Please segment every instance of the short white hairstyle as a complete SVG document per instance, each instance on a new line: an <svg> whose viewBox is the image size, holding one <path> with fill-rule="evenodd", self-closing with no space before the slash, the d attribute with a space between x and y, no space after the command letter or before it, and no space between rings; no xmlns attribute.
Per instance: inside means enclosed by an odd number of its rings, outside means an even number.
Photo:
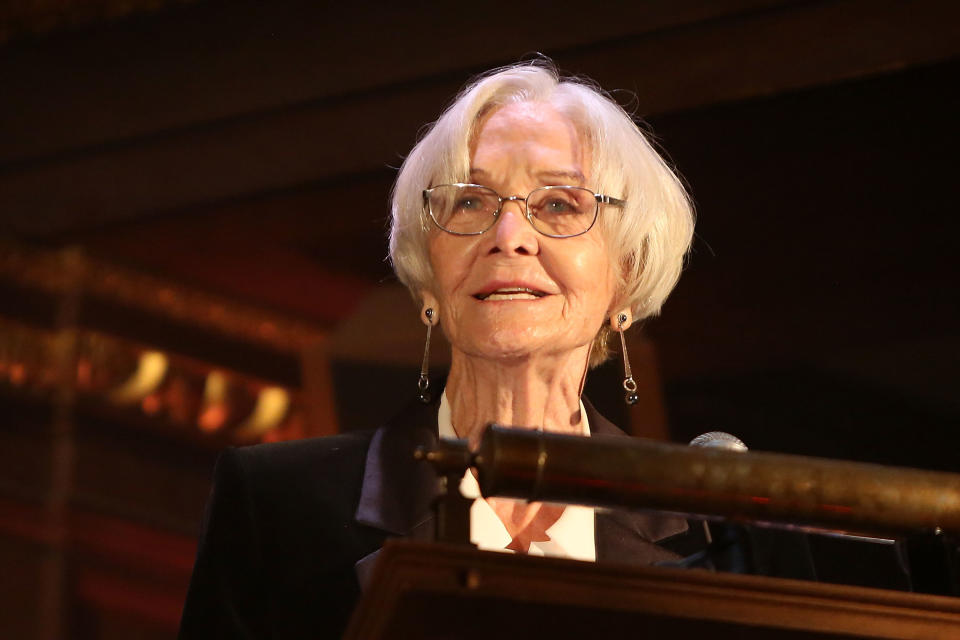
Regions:
<svg viewBox="0 0 960 640"><path fill-rule="evenodd" d="M694 217L693 205L680 179L653 147L636 121L615 101L588 79L561 76L550 61L538 60L496 69L477 78L468 84L434 124L430 125L402 164L393 189L389 253L397 277L419 301L424 291L430 291L434 281L429 257L428 240L433 227L424 206L422 190L438 184L470 181L471 145L484 116L499 107L511 103L547 103L569 118L578 130L583 143L591 150L587 188L628 201L624 208L602 207L596 226L605 237L618 278L617 294L611 312L629 307L636 321L656 315L678 280L693 237ZM596 365L607 358L608 325L598 329L590 363Z"/></svg>

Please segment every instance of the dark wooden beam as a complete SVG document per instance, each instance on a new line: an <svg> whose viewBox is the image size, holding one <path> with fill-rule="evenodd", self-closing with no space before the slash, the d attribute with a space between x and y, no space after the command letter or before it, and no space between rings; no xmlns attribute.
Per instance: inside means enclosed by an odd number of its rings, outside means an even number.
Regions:
<svg viewBox="0 0 960 640"><path fill-rule="evenodd" d="M793 4L798 0L656 0L613 4L606 15L569 22L570 15L583 13L582 4L568 1L515 3L498 0L486 4L481 12L471 5L452 4L441 9L397 3L377 3L376 9L360 4L285 0L274 2L210 2L187 8L0 49L0 80L6 92L0 108L3 129L0 162L40 161L61 154L81 154L104 145L129 145L131 141L235 121L241 124L296 109L322 109L347 98L374 101L411 85L442 84L445 101L472 70L486 69L539 51L558 52L679 28L693 23ZM509 28L504 20L504 11L509 11Z"/></svg>
<svg viewBox="0 0 960 640"><path fill-rule="evenodd" d="M555 38L563 11L520 15L510 21L538 28L499 38L500 24L471 23L489 44L475 50L461 42L455 15L388 13L372 17L362 46L345 37L341 22L358 16L339 12L332 21L308 13L310 48L305 49L303 26L281 44L268 37L276 25L292 29L290 16L272 16L251 33L250 16L227 23L221 32L241 41L231 50L218 34L191 27L183 50L183 31L153 34L153 49L134 46L123 57L99 48L66 64L70 47L41 52L9 50L0 66L0 78L14 100L3 100L4 143L0 149L0 206L5 224L20 233L39 235L264 193L376 171L398 164L422 124L432 119L471 71L514 60L536 49L554 55L565 69L595 76L606 87L636 90L640 114L658 114L818 85L953 58L960 52L960 35L954 3L930 0L910 4L851 0L825 3L726 3L712 12L693 2L671 12L657 2L587 26L573 39Z"/></svg>

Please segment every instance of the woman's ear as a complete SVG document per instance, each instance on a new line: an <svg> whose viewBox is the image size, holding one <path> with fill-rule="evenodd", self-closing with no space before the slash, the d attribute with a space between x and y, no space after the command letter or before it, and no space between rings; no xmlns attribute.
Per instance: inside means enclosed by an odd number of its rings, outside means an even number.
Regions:
<svg viewBox="0 0 960 640"><path fill-rule="evenodd" d="M628 307L612 313L609 319L610 328L614 331L620 331L628 329L631 325L633 320L632 311Z"/></svg>
<svg viewBox="0 0 960 640"><path fill-rule="evenodd" d="M425 291L421 294L423 302L420 315L421 321L426 325L435 326L439 321L439 306L436 298L429 292Z"/></svg>

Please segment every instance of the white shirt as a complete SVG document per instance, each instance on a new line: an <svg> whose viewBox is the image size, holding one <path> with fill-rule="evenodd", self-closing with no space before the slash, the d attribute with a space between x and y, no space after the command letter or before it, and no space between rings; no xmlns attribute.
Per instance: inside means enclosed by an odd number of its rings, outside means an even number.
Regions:
<svg viewBox="0 0 960 640"><path fill-rule="evenodd" d="M596 557L594 534L594 508L576 505L568 505L559 519L546 531L550 541L530 542L529 555L563 557L595 562ZM464 475L460 485L461 494L466 498L474 500L470 514L470 539L479 549L513 552L505 547L513 540L505 526L491 506L481 497L477 480L469 469ZM442 396L438 416L439 437L447 439L457 439L452 423L450 406L445 391ZM590 431L586 413L581 401L581 435L590 436Z"/></svg>

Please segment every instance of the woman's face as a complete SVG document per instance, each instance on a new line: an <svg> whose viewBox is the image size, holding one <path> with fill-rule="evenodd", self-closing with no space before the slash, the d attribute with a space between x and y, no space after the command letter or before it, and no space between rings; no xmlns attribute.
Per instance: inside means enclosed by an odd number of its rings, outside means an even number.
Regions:
<svg viewBox="0 0 960 640"><path fill-rule="evenodd" d="M525 218L522 201L504 203L496 225L479 236L456 236L434 228L429 242L430 258L435 278L435 296L439 304L441 324L455 350L472 356L505 360L541 355L558 355L588 346L610 312L616 284L615 271L599 226L580 236L560 239L540 235ZM491 187L503 196L525 196L536 187L565 184L595 188L586 172L590 164L589 150L585 149L571 120L543 102L505 105L484 117L471 149L471 182Z"/></svg>

